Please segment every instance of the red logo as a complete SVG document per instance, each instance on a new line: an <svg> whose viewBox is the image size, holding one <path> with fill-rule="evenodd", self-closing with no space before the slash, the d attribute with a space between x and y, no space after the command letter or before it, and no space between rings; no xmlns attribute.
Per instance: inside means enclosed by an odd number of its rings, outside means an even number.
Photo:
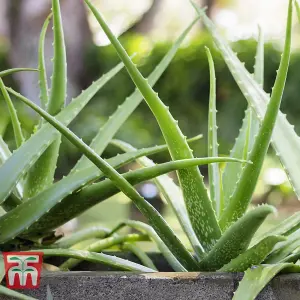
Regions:
<svg viewBox="0 0 300 300"><path fill-rule="evenodd" d="M2 252L4 260L5 267L6 281L6 286L11 289L34 289L39 287L42 265L43 252Z"/></svg>

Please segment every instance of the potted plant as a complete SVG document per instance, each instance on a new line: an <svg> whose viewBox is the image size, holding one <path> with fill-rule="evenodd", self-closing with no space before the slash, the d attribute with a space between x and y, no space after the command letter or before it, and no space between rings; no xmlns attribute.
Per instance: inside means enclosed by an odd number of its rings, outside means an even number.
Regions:
<svg viewBox="0 0 300 300"><path fill-rule="evenodd" d="M275 211L273 207L265 205L248 210L260 171L271 140L282 159L297 193L299 184L296 179L298 173L297 164L293 161L300 146L299 139L279 110L288 69L290 53L293 1L289 0L285 45L273 91L269 100L262 88L263 74L263 39L261 34L258 42L254 79L245 69L202 10L196 8L198 15L146 81L122 46L106 24L102 16L89 1L85 1L113 45L136 86L137 90L120 106L88 146L67 127L98 90L122 68L122 63L94 83L68 105L64 107L66 88L66 59L63 32L60 13L59 0L52 0L52 14L47 19L42 29L39 48L39 81L41 93L41 108L0 81L0 87L9 108L18 149L11 154L5 142L0 139L2 165L0 169L1 186L0 191L1 204L5 211L0 218L0 241L2 251L7 252L15 250L27 251L28 255L34 251L38 251L49 257L61 256L70 258L61 265L59 269L69 269L82 260L111 265L122 270L136 271L144 274L125 273L109 275L96 273L52 272L43 276L41 289L27 290L26 294L40 298L45 297L45 290L48 283L55 298L76 299L83 296L89 299L141 298L150 299L188 298L225 299L254 299L271 279L280 271L299 272L298 259L300 221L297 213L264 235L258 236L256 232L267 216ZM240 134L229 157L218 157L215 92L215 76L213 58L207 48L211 82L209 106L208 158L194 158L189 143L169 111L152 87L168 65L186 34L199 18L203 20L249 104ZM111 231L96 227L86 229L68 237L55 236L54 230L92 206L121 191L129 197L148 220L149 225L135 221L124 221ZM123 141L112 141L126 153L105 161L100 156L115 134L144 97L157 120L167 145L137 150ZM161 215L137 193L133 185L148 179L154 179L163 195L172 207L192 247L192 252L181 242ZM61 135L65 137L79 149L84 155L65 178L53 183ZM25 141L10 95L11 94L35 110L42 118L34 134ZM45 71L43 43L50 18L53 18L54 42L53 77L49 96ZM134 242L152 239L173 270L181 273L156 273L155 263ZM145 266L100 252L117 244L134 253ZM267 289L264 294L271 298L274 292L290 297L291 291L285 286L298 287L297 277L282 277L270 294ZM145 156L168 149L173 161L164 164L156 165ZM144 168L124 174L117 171L119 167L136 159ZM202 164L209 164L209 195L197 166ZM166 176L159 176L176 169L182 191ZM25 299L29 297L1 286L0 291L4 294ZM140 232L126 235L117 233L123 226L130 226ZM228 162L222 173L217 165L221 162ZM243 275L235 272L246 272L237 289L237 283ZM15 69L1 74L19 71Z"/></svg>

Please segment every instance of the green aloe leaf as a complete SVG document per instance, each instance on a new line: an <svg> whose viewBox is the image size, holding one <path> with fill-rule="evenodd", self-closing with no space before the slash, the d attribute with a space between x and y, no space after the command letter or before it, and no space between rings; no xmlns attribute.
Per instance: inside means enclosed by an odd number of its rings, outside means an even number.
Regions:
<svg viewBox="0 0 300 300"><path fill-rule="evenodd" d="M45 124L20 147L14 153L0 168L0 180L1 184L0 195L0 204L5 200L21 178L28 170L57 136L58 132L53 127L48 124ZM95 82L70 103L62 112L57 115L58 120L62 121L67 126L79 113L97 92L112 78L122 69L123 65L120 64L114 68ZM10 88L6 89L19 99L24 97Z"/></svg>
<svg viewBox="0 0 300 300"><path fill-rule="evenodd" d="M267 106L270 101L270 98L256 82L236 56L228 44L218 33L212 23L210 23L208 19L204 18L206 27L212 34L213 38L223 57L230 71L248 102L255 111L260 121L262 120L265 114ZM282 163L297 196L300 198L300 184L299 180L300 174L300 159L298 154L300 151L300 140L295 131L293 126L288 122L285 115L280 112L277 118L272 137L271 143Z"/></svg>
<svg viewBox="0 0 300 300"><path fill-rule="evenodd" d="M115 268L123 270L143 272L154 272L156 271L151 269L124 259L100 253L95 253L87 251L82 250L64 249L37 249L45 254L43 256L56 256L73 258L88 261L95 263L99 263L104 264L115 267Z"/></svg>
<svg viewBox="0 0 300 300"><path fill-rule="evenodd" d="M42 78L46 75L41 56L43 56L43 49L38 49L42 52L39 54L39 67L43 66L40 70L40 83L42 97L42 101L48 103L47 110L51 115L57 115L65 105L67 81L66 52L64 38L63 28L62 24L59 0L52 0L53 25L54 47L53 67L52 82L49 101L48 102L46 97L45 90L47 87L46 78ZM61 141L60 134L57 137L41 156L27 174L24 194L26 198L33 197L53 183ZM42 44L47 27L47 20L45 27L42 32L41 42ZM42 106L46 106L43 102Z"/></svg>
<svg viewBox="0 0 300 300"><path fill-rule="evenodd" d="M128 226L136 230L143 232L149 236L156 244L160 252L165 258L168 262L175 272L186 272L187 270L183 267L170 250L153 229L152 227L142 222L137 221L127 220L122 223L115 228L111 233L112 234L120 229L125 226Z"/></svg>
<svg viewBox="0 0 300 300"><path fill-rule="evenodd" d="M156 271L158 271L156 267L150 257L135 243L124 243L122 246L122 250L132 252L142 263L145 266Z"/></svg>
<svg viewBox="0 0 300 300"><path fill-rule="evenodd" d="M146 235L134 234L129 234L125 235L118 235L98 240L90 244L82 250L95 253L101 252L114 246L117 245L127 242L148 241L149 239L150 238ZM81 260L80 259L70 258L58 267L62 270L69 270L73 268L81 262Z"/></svg>
<svg viewBox="0 0 300 300"><path fill-rule="evenodd" d="M290 0L289 4L286 31L286 37L284 49L274 86L271 98L269 103L258 134L249 157L249 158L254 164L245 166L242 171L241 176L231 198L229 203L224 211L220 220L220 225L222 229L226 229L229 225L240 217L246 210L251 199L263 162L265 156L269 146L279 109L286 80L290 56L291 42L292 15L293 9L292 0ZM219 40L213 24L205 15L202 11L198 10L198 11L202 18L204 24L211 33L221 51L226 52L226 48L221 40ZM237 81L239 85L246 87L247 85L247 80L241 79ZM229 59L222 53L227 64L229 64Z"/></svg>
<svg viewBox="0 0 300 300"><path fill-rule="evenodd" d="M239 284L238 288L234 294L233 300L254 300L258 296L261 291L271 280L274 277L281 271L286 270L292 272L300 272L300 267L289 263L284 263L286 264L264 265L258 266L255 268L247 270L243 278Z"/></svg>
<svg viewBox="0 0 300 300"><path fill-rule="evenodd" d="M1 78L0 79L0 88L9 110L10 115L14 133L16 144L17 148L19 148L22 144L24 141L24 137L22 131L20 122L18 118L17 112L9 95Z"/></svg>
<svg viewBox="0 0 300 300"><path fill-rule="evenodd" d="M4 240L9 240L21 233L26 236L44 234L49 231L58 227L82 213L84 211L118 193L119 189L108 179L103 181L86 187L76 193L69 195L71 190L76 190L81 188L82 178L86 176L92 176L90 170L92 168L88 168L77 172L63 179L33 198L29 199L24 204L20 205L13 211L9 212L0 220L1 236L0 243ZM146 180L152 179L163 174L176 170L178 168L184 168L204 163L220 161L227 161L227 158L221 158L211 159L201 158L197 159L178 161L173 161L147 168L140 169L123 174L124 178L134 185ZM14 216L22 215L23 222L21 224Z"/></svg>
<svg viewBox="0 0 300 300"><path fill-rule="evenodd" d="M90 1L85 0L100 25L116 50L119 56L123 62L129 74L155 116L168 146L172 159L176 160L181 159L189 159L193 158L192 152L187 143L185 137L182 133L177 123L172 116L168 109L160 99L157 94L142 75L131 60L122 46L106 24L102 16L91 3ZM182 189L188 213L194 230L201 243L205 250L210 250L221 235L221 231L205 186L203 181L203 177L197 167L187 169L178 171L178 176Z"/></svg>
<svg viewBox="0 0 300 300"><path fill-rule="evenodd" d="M247 250L232 260L227 264L222 267L219 271L224 272L243 272L249 268L253 266L259 265L268 255L273 249L276 244L287 239L282 236L268 236L262 240L257 244Z"/></svg>
<svg viewBox="0 0 300 300"><path fill-rule="evenodd" d="M217 131L217 127L216 112L217 114L216 105L216 80L215 69L213 59L210 50L206 46L206 51L208 59L209 64L210 78L210 94L209 103L208 126L208 156L218 157L218 148ZM212 164L208 166L210 198L213 204L216 213L218 217L220 216L222 204L221 203L221 197L220 176L220 172L218 164Z"/></svg>
<svg viewBox="0 0 300 300"><path fill-rule="evenodd" d="M31 71L35 72L39 71L38 69L30 68L15 68L11 69L8 69L0 72L0 78L6 76L19 72L26 71Z"/></svg>
<svg viewBox="0 0 300 300"><path fill-rule="evenodd" d="M190 221L186 209L182 195L182 191L180 189L173 181L168 175L164 175L155 178L154 181L156 184L163 197L172 208L181 226L188 238L198 258L202 257L204 253L204 250L197 238L193 229ZM127 143L119 140L115 140L113 144L117 146L124 151L128 151L128 152L136 150L134 147ZM140 165L144 167L148 167L155 166L155 163L147 157L142 157L137 159L137 161Z"/></svg>
<svg viewBox="0 0 300 300"><path fill-rule="evenodd" d="M74 233L70 235L64 237L60 239L52 245L51 246L55 248L69 248L74 245L82 241L94 238L100 238L100 239L105 237L109 234L110 230L101 226L90 226L87 228L85 228Z"/></svg>
<svg viewBox="0 0 300 300"><path fill-rule="evenodd" d="M287 237L287 240L280 243L274 248L272 252L266 260L265 262L268 263L277 263L281 261L288 256L295 250L300 247L300 230L298 230L293 233Z"/></svg>
<svg viewBox="0 0 300 300"><path fill-rule="evenodd" d="M120 105L107 121L101 128L89 146L96 151L95 152L101 155L111 140L124 123L133 112L143 99L143 97L138 89L134 93L127 98L122 105ZM190 31L199 18L197 18L191 22L191 23L183 32L180 36L175 42L171 48L149 76L148 81L151 86L154 86L155 84L169 65L183 41L186 36ZM83 155L72 170L79 170L87 167L91 165L91 162Z"/></svg>
<svg viewBox="0 0 300 300"><path fill-rule="evenodd" d="M39 67L38 65L39 71L39 81L40 93L41 107L46 110L48 105L49 99L48 86L46 69L45 58L45 40L46 34L52 14L50 14L46 19L43 25L40 36L39 45L39 53L38 57Z"/></svg>
<svg viewBox="0 0 300 300"><path fill-rule="evenodd" d="M53 67L52 82L49 102L48 105L48 111L51 115L55 115L59 113L65 104L67 84L67 70L66 53L62 21L61 17L60 4L60 0L52 0L53 26L53 30L54 42L53 44L54 48Z"/></svg>
<svg viewBox="0 0 300 300"><path fill-rule="evenodd" d="M270 213L274 213L275 209L274 207L268 205L264 205L256 208L248 212L242 217L233 224L224 232L222 236L217 242L213 249L208 253L200 263L200 270L209 271L214 271L219 269L245 251L248 247L254 234Z"/></svg>

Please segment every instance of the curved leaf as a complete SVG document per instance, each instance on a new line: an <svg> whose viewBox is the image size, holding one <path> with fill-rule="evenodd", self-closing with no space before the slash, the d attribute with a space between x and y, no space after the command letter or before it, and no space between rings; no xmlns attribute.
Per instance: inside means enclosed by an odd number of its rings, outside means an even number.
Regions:
<svg viewBox="0 0 300 300"><path fill-rule="evenodd" d="M273 249L276 244L287 239L282 236L268 236L262 240L257 244L247 250L232 260L227 264L222 267L219 271L224 272L243 272L250 267L259 265L267 256Z"/></svg>
<svg viewBox="0 0 300 300"><path fill-rule="evenodd" d="M90 244L82 250L84 250L90 252L97 253L109 248L113 247L113 246L121 244L125 242L147 241L150 239L147 235L132 234L129 234L120 236L119 235L105 238L101 240L98 240ZM80 259L70 258L58 267L62 270L69 270L73 268L81 262L81 260Z"/></svg>
<svg viewBox="0 0 300 300"><path fill-rule="evenodd" d="M114 267L118 269L131 271L148 272L154 272L156 271L141 265L120 258L100 253L95 253L87 251L82 250L64 249L39 249L38 251L44 252L44 256L57 256L73 258L88 261L95 263L99 263L109 265Z"/></svg>
<svg viewBox="0 0 300 300"><path fill-rule="evenodd" d="M180 263L161 239L153 229L152 227L142 222L137 221L127 220L122 223L114 229L111 233L111 234L115 232L125 226L128 226L136 230L146 233L156 244L159 250L168 262L175 272L185 272L187 271Z"/></svg>
<svg viewBox="0 0 300 300"><path fill-rule="evenodd" d="M206 51L208 59L209 64L210 80L210 94L209 103L208 126L208 156L218 157L218 150L217 129L216 112L217 114L216 105L216 80L214 64L212 56L210 50L206 46ZM221 197L220 176L220 172L218 164L212 164L208 166L210 198L213 204L216 213L218 217L220 216L222 204L221 203Z"/></svg>
<svg viewBox="0 0 300 300"><path fill-rule="evenodd" d="M265 219L270 213L274 213L275 209L274 207L268 205L264 205L256 208L248 212L242 217L238 220L225 231L214 247L200 263L200 270L209 271L214 271L219 269L245 251L248 247L250 243L253 236Z"/></svg>

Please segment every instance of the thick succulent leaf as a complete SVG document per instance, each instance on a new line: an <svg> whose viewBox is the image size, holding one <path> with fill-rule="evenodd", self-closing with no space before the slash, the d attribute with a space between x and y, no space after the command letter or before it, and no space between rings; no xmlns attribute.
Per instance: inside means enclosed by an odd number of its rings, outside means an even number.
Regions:
<svg viewBox="0 0 300 300"><path fill-rule="evenodd" d="M236 138L234 146L231 151L230 154L231 157L242 158L248 158L249 154L251 151L257 134L259 129L259 121L257 117L252 108L248 105L243 122L237 138ZM237 182L240 177L243 165L226 164L222 177L225 206L227 205L231 195L232 195L236 187ZM257 82L263 86L264 74L264 39L263 32L259 26L259 34L254 69L254 78Z"/></svg>
<svg viewBox="0 0 300 300"><path fill-rule="evenodd" d="M271 206L267 205L263 205L256 208L248 212L242 217L229 227L223 234L214 247L200 263L200 270L209 271L214 271L219 269L245 251L248 247L254 234L269 214L274 212L275 208Z"/></svg>
<svg viewBox="0 0 300 300"><path fill-rule="evenodd" d="M40 64L38 65L39 71L39 80L40 94L41 106L43 109L47 109L47 107L49 100L48 86L46 69L45 58L45 40L46 34L52 14L50 14L46 19L43 25L40 36L39 45L38 63Z"/></svg>
<svg viewBox="0 0 300 300"><path fill-rule="evenodd" d="M280 272L284 270L291 272L300 272L300 267L289 263L284 264L266 265L260 265L255 268L247 270L243 278L239 284L238 288L234 294L233 300L254 300L258 296L261 291L271 280L274 277Z"/></svg>
<svg viewBox="0 0 300 300"><path fill-rule="evenodd" d="M197 238L193 229L187 213L186 209L182 195L182 191L180 189L173 181L168 175L164 175L155 178L154 181L156 184L163 197L172 208L183 230L187 236L198 258L202 257L204 253L204 250ZM121 141L115 141L114 144L124 151L133 151L136 149L128 143ZM155 163L147 157L142 157L136 160L140 165L144 167L148 167L155 166Z"/></svg>
<svg viewBox="0 0 300 300"><path fill-rule="evenodd" d="M51 247L58 248L69 248L74 245L82 241L94 238L101 238L99 239L106 237L110 232L110 230L101 226L90 226L87 228L85 228L74 233L70 235L68 235L60 239L54 243Z"/></svg>
<svg viewBox="0 0 300 300"><path fill-rule="evenodd" d="M58 132L53 127L46 123L44 126L33 135L18 149L14 153L0 168L0 180L1 184L0 195L0 204L4 201L11 192L21 178L28 170L57 136ZM109 72L100 78L87 89L84 91L67 106L62 112L57 115L58 120L62 121L67 126L79 113L97 92L104 85L122 69L123 65L119 64ZM18 98L22 98L24 97L10 88L7 88L8 91Z"/></svg>
<svg viewBox="0 0 300 300"><path fill-rule="evenodd" d="M300 212L296 212L291 216L285 219L281 222L278 224L274 226L268 231L254 238L252 245L257 243L268 236L273 235L280 235L287 236L294 232L300 228Z"/></svg>
<svg viewBox="0 0 300 300"><path fill-rule="evenodd" d="M48 111L51 115L55 115L59 113L64 106L66 97L67 81L67 70L66 53L64 37L62 21L61 17L60 4L60 0L52 0L53 26L53 30L54 42L53 44L54 48L53 67L52 82L49 101L48 106Z"/></svg>
<svg viewBox="0 0 300 300"><path fill-rule="evenodd" d="M122 250L131 252L141 261L143 265L151 269L158 271L156 267L150 257L135 243L124 243L122 246Z"/></svg>
<svg viewBox="0 0 300 300"><path fill-rule="evenodd" d="M299 247L300 247L300 230L298 230L288 236L287 240L280 243L274 248L272 252L266 260L265 262L268 263L277 263L281 261L288 256L295 250Z"/></svg>
<svg viewBox="0 0 300 300"><path fill-rule="evenodd" d="M21 125L18 118L17 112L9 95L1 78L0 79L0 88L9 110L10 115L13 129L14 133L15 140L17 148L21 146L21 145L24 141L24 137L22 132Z"/></svg>
<svg viewBox="0 0 300 300"><path fill-rule="evenodd" d="M2 236L5 240L10 240L18 234L23 232L23 236L34 235L42 235L49 231L58 227L95 205L118 193L119 189L115 186L113 182L108 179L85 188L67 197L71 189L75 190L80 189L80 184L82 180L81 172L86 172L86 176L91 175L90 168L72 174L73 177L69 176L56 183L51 187L35 197L30 199L23 204L19 206L13 211L6 214L0 221ZM152 179L163 174L176 170L178 168L183 168L190 167L196 164L207 163L207 159L200 158L191 160L175 161L133 171L123 174L124 178L134 185L146 180ZM23 222L21 223L13 216L9 221L5 221L6 217L22 214ZM226 158L216 158L220 161L226 161ZM215 162L215 159L209 159L210 162ZM28 229L24 231L28 225Z"/></svg>
<svg viewBox="0 0 300 300"><path fill-rule="evenodd" d="M249 268L253 266L259 265L268 255L273 249L276 244L287 239L282 236L268 236L262 240L257 244L247 250L232 260L227 264L222 267L219 271L224 272L243 272Z"/></svg>
<svg viewBox="0 0 300 300"><path fill-rule="evenodd" d="M210 92L209 103L208 126L208 156L218 157L217 124L216 117L217 110L216 109L216 78L214 64L212 56L210 50L206 46L206 51L208 59L209 64L210 78ZM219 218L221 209L223 206L221 203L221 199L220 176L220 172L218 164L212 164L208 166L208 167L210 198L213 204L216 213Z"/></svg>
<svg viewBox="0 0 300 300"><path fill-rule="evenodd" d="M111 234L125 226L128 226L136 230L146 233L156 244L160 252L165 258L168 262L175 272L185 272L187 271L180 263L161 239L153 229L152 227L142 222L137 221L127 220L122 223L114 229L111 233Z"/></svg>
<svg viewBox="0 0 300 300"><path fill-rule="evenodd" d="M220 224L221 228L225 229L233 222L239 218L246 210L252 197L263 162L269 146L279 109L286 80L290 56L291 42L292 13L293 9L292 0L289 4L286 32L286 37L284 49L274 86L271 98L265 115L249 157L253 164L247 164L243 169L240 178L232 196L220 219ZM210 25L206 27L212 28L211 27L209 19L203 15L204 23ZM247 85L247 81L242 81L242 84Z"/></svg>
<svg viewBox="0 0 300 300"><path fill-rule="evenodd" d="M100 25L116 50L119 56L122 60L129 74L155 116L165 139L168 145L173 160L184 159L188 159L193 158L193 154L186 141L185 137L182 133L177 123L174 119L169 110L160 99L157 94L152 88L136 67L127 54L125 50L111 31L105 22L102 16L91 3L90 1L85 0ZM197 167L187 169L178 171L178 176L182 189L188 213L194 230L205 250L211 249L214 244L220 238L221 233L216 216L203 181L203 177Z"/></svg>
<svg viewBox="0 0 300 300"><path fill-rule="evenodd" d="M141 265L120 258L100 253L95 253L87 251L82 250L64 249L37 249L45 254L43 256L56 256L73 258L88 261L95 263L99 263L104 264L115 267L115 268L123 270L143 272L154 272L156 271Z"/></svg>
<svg viewBox="0 0 300 300"><path fill-rule="evenodd" d="M0 72L0 78L6 76L19 72L26 71L35 71L33 72L39 71L38 69L30 68L15 68L11 69L8 69Z"/></svg>
<svg viewBox="0 0 300 300"><path fill-rule="evenodd" d="M149 237L147 235L133 234L129 234L125 235L117 235L110 237L105 238L101 240L98 240L90 244L83 249L79 250L84 250L90 252L98 253L110 248L116 245L120 245L125 242L149 241ZM70 258L58 267L62 270L69 270L73 268L81 262L81 260L80 259Z"/></svg>
<svg viewBox="0 0 300 300"><path fill-rule="evenodd" d="M95 152L101 155L111 140L124 123L133 112L143 99L143 97L138 89L134 93L127 98L122 105L120 105L107 121L101 128L89 146L96 151ZM199 18L193 20L190 25L189 25L175 42L171 48L149 76L148 81L151 86L154 86L155 84L169 65L183 41L186 36L190 31ZM91 165L91 162L83 155L72 170L79 170Z"/></svg>
<svg viewBox="0 0 300 300"><path fill-rule="evenodd" d="M57 115L65 105L67 82L66 54L63 29L62 24L59 0L52 0L53 23L54 49L53 66L52 83L50 92L50 96L47 107L47 111L52 115ZM61 141L60 134L58 136L37 161L27 174L26 182L24 194L26 198L33 197L53 183L59 152ZM45 94L45 88L47 88L46 82L47 78L41 78L46 75L44 70L40 70L40 80L42 86L41 91L43 97L48 97ZM42 58L39 57L39 68L41 62ZM43 35L40 42L43 43ZM46 31L47 27L47 23L46 26L44 30ZM39 56L44 55L41 52ZM46 99L42 99L42 101L47 101ZM42 31L42 35L46 33Z"/></svg>
<svg viewBox="0 0 300 300"><path fill-rule="evenodd" d="M258 85L243 65L237 58L228 44L218 33L213 24L208 21L208 19L204 18L206 28L211 32L215 42L222 54L228 67L249 104L250 104L255 111L261 121L265 114L267 106L270 100L269 95L264 92L262 88ZM300 199L300 184L299 180L300 174L300 159L298 154L300 151L300 139L297 135L293 127L287 120L285 115L280 112L278 116L272 137L272 144L285 169L296 194Z"/></svg>

